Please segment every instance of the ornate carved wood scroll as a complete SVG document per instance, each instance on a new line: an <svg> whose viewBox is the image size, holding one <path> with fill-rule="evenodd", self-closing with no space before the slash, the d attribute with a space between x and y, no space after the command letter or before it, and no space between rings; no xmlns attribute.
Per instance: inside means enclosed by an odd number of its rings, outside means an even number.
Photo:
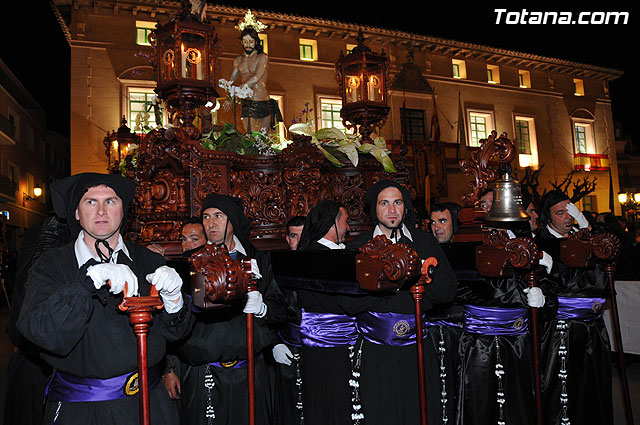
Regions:
<svg viewBox="0 0 640 425"><path fill-rule="evenodd" d="M541 252L535 243L532 238L521 237L510 239L506 231L500 230L492 230L486 237L484 243L476 248L476 267L481 275L487 277L500 277L511 276L513 273L513 268L524 269L529 269L536 267L541 256Z"/></svg>
<svg viewBox="0 0 640 425"><path fill-rule="evenodd" d="M474 189L471 193L462 196L462 201L465 206L470 207L475 206L479 200L479 196L483 191L487 189L489 184L495 181L498 177L498 170L488 168L490 160L495 160L501 163L509 163L515 158L516 150L512 142L507 136L506 132L497 137L497 132L494 130L488 138L480 141L481 150L471 152L471 159L460 160L460 169L465 175L474 175L474 181L470 182L470 186Z"/></svg>
<svg viewBox="0 0 640 425"><path fill-rule="evenodd" d="M187 218L200 215L203 199L210 193L230 194L243 200L246 215L252 220L251 236L258 245L264 248L275 246L284 236L286 220L295 215L305 215L319 200L332 199L342 202L349 211L352 230L360 231L369 226L363 200L365 190L379 179L385 178L408 184L403 151L391 154L398 173L387 174L373 157L361 156L358 167L354 167L344 158L342 168L331 165L307 136L294 135L292 144L277 156L245 156L230 152L203 149L198 141L193 140L180 128L152 130L145 136L138 149L137 165L128 172L129 177L138 181L135 198L130 214L129 237L142 243L178 241L180 225Z"/></svg>
<svg viewBox="0 0 640 425"><path fill-rule="evenodd" d="M593 266L596 261L611 263L615 261L621 252L621 242L619 238L610 232L595 233L587 229L581 229L560 242L560 252L562 261L567 267L578 268L584 268Z"/></svg>
<svg viewBox="0 0 640 425"><path fill-rule="evenodd" d="M248 291L249 280L241 262L230 257L226 248L210 244L206 244L189 258L196 273L192 274L191 281L192 296L194 303L197 307L205 309L218 308L221 304L240 298Z"/></svg>
<svg viewBox="0 0 640 425"><path fill-rule="evenodd" d="M396 290L403 286L407 280L420 275L421 267L421 261L416 251L412 248L405 244L399 243L394 244L384 236L379 235L360 248L360 253L356 257L356 273L358 282L363 290L374 291Z"/></svg>

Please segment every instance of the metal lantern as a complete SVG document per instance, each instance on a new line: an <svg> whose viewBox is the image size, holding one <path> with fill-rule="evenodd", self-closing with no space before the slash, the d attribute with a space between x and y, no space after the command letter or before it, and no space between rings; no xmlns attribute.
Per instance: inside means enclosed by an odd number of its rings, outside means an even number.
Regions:
<svg viewBox="0 0 640 425"><path fill-rule="evenodd" d="M387 95L387 85L389 69L389 60L385 53L379 54L373 53L369 47L364 44L364 37L360 29L357 39L358 45L346 56L341 54L336 63L336 77L339 87L342 100L341 116L345 127L351 129L359 126L358 131L364 141L371 141L370 135L375 129L383 126L387 118L389 110Z"/></svg>
<svg viewBox="0 0 640 425"><path fill-rule="evenodd" d="M217 48L219 41L215 30L212 25L191 11L191 3L187 0L182 0L182 10L167 23L150 33L149 40L154 49L154 63L156 71L157 87L155 91L161 99L165 101L168 111L172 114L177 113L181 122L180 126L193 138L198 137L198 131L193 125L196 109L204 105L210 100L218 97L214 83L215 79Z"/></svg>
<svg viewBox="0 0 640 425"><path fill-rule="evenodd" d="M120 162L127 157L133 144L138 145L141 139L135 132L131 132L127 124L127 119L123 116L121 121L121 125L117 131L108 132L103 142L105 146L106 150L105 152L108 158L108 171L114 173L120 173Z"/></svg>

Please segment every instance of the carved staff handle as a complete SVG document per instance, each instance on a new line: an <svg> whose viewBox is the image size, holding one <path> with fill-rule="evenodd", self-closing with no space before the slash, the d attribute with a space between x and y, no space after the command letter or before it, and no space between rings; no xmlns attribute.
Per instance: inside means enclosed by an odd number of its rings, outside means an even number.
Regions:
<svg viewBox="0 0 640 425"><path fill-rule="evenodd" d="M423 324L421 307L421 303L425 289L426 284L431 282L434 270L438 263L437 259L433 257L429 257L423 262L422 267L421 276L417 283L413 285L410 291L413 297L415 305L416 341L418 361L419 394L420 406L421 425L427 425L427 410L424 357L423 336Z"/></svg>

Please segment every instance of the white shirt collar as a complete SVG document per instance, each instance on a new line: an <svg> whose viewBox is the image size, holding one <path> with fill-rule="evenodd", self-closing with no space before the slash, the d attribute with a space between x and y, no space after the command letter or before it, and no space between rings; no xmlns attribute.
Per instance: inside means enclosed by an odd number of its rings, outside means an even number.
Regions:
<svg viewBox="0 0 640 425"><path fill-rule="evenodd" d="M403 235L413 242L413 240L409 230L403 222L401 229ZM374 230L373 234L373 238L379 235L384 235L379 225L377 225ZM392 240L393 244L399 241L400 237L396 235L396 240Z"/></svg>
<svg viewBox="0 0 640 425"><path fill-rule="evenodd" d="M86 244L84 240L84 232L85 231L81 230L76 240L74 245L74 249L78 265L79 268L92 258L99 262L101 261L99 257L93 254L89 247ZM118 242L114 250L114 254L112 255L111 262L116 262L118 254L121 250L130 260L131 257L121 235L118 235Z"/></svg>
<svg viewBox="0 0 640 425"><path fill-rule="evenodd" d="M547 229L554 237L559 238L565 238L565 236L559 233L552 228L548 225L547 224Z"/></svg>
<svg viewBox="0 0 640 425"><path fill-rule="evenodd" d="M331 249L345 249L345 245L343 243L337 244L327 239L323 238L317 241L317 242Z"/></svg>
<svg viewBox="0 0 640 425"><path fill-rule="evenodd" d="M247 256L246 250L238 238L234 235L233 234L234 248L228 252L230 254L237 251L241 253L242 255ZM207 241L207 244L214 244L210 241Z"/></svg>

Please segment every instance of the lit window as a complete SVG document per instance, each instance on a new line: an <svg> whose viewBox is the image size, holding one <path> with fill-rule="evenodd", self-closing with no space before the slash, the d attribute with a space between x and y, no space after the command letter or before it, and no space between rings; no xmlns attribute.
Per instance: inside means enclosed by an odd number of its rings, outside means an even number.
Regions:
<svg viewBox="0 0 640 425"><path fill-rule="evenodd" d="M581 210L584 211L596 212L598 211L597 206L597 197L594 195L587 195L582 198L582 205Z"/></svg>
<svg viewBox="0 0 640 425"><path fill-rule="evenodd" d="M162 126L162 123L157 123L153 102L156 95L153 91L153 89L137 88L129 88L128 105L129 111L128 118L128 122L127 126L134 132L141 133L146 133L154 128Z"/></svg>
<svg viewBox="0 0 640 425"><path fill-rule="evenodd" d="M494 127L493 120L493 115L491 112L473 111L469 111L469 133L471 136L469 142L469 146L476 147L480 147L480 140L487 139Z"/></svg>
<svg viewBox="0 0 640 425"><path fill-rule="evenodd" d="M593 132L593 126L591 122L574 121L574 132L575 152L578 153L595 154L595 142Z"/></svg>
<svg viewBox="0 0 640 425"><path fill-rule="evenodd" d="M584 96L585 94L584 89L584 85L583 80L579 79L573 79L574 89L574 95L577 96Z"/></svg>
<svg viewBox="0 0 640 425"><path fill-rule="evenodd" d="M156 27L156 23L147 21L136 21L136 44L141 45L150 45L148 40L148 36Z"/></svg>
<svg viewBox="0 0 640 425"><path fill-rule="evenodd" d="M300 59L306 61L318 61L317 52L317 41L309 39L303 39L299 39L300 55Z"/></svg>
<svg viewBox="0 0 640 425"><path fill-rule="evenodd" d="M261 39L263 49L263 53L268 54L268 43L267 34L261 33L258 34L260 41Z"/></svg>
<svg viewBox="0 0 640 425"><path fill-rule="evenodd" d="M425 133L425 121L424 117L425 115L424 110L415 109L401 108L401 118L405 136L407 140L418 141L422 141L426 140Z"/></svg>
<svg viewBox="0 0 640 425"><path fill-rule="evenodd" d="M340 113L342 105L341 100L336 98L320 98L321 124L320 128L329 128L333 127L344 130L344 127Z"/></svg>
<svg viewBox="0 0 640 425"><path fill-rule="evenodd" d="M460 79L465 79L467 78L465 61L464 60L452 59L452 74L453 78Z"/></svg>
<svg viewBox="0 0 640 425"><path fill-rule="evenodd" d="M494 65L487 65L487 79L488 83L495 84L501 83L500 82L500 77L499 70L498 66Z"/></svg>
<svg viewBox="0 0 640 425"><path fill-rule="evenodd" d="M536 170L539 166L538 157L538 152L535 125L535 120L533 117L515 116L515 134L516 138L515 142L518 150L519 158L519 165L522 167L532 167Z"/></svg>
<svg viewBox="0 0 640 425"><path fill-rule="evenodd" d="M530 76L530 72L526 70L518 70L519 86L519 87L524 88L530 88L531 86Z"/></svg>

